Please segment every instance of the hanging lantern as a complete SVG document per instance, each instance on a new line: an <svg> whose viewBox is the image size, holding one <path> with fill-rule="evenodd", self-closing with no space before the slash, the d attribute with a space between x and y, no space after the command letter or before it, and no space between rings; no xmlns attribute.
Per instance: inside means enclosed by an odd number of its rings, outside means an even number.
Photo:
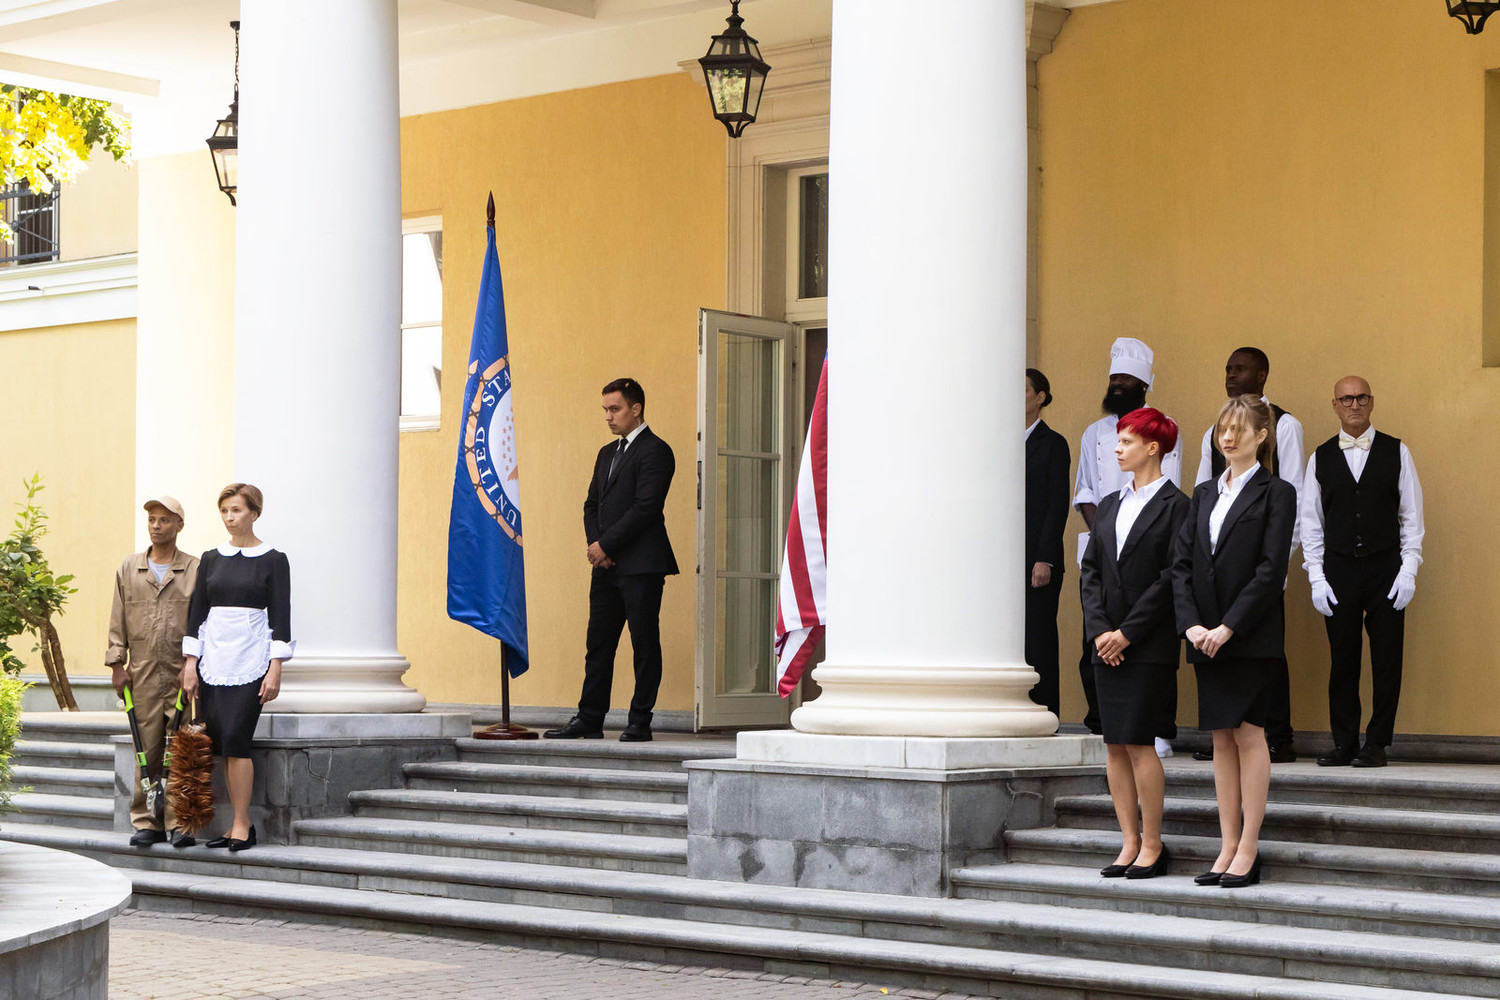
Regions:
<svg viewBox="0 0 1500 1000"><path fill-rule="evenodd" d="M707 54L700 59L715 118L724 124L731 137L739 137L745 128L756 120L766 77L771 67L762 60L756 39L748 35L742 27L743 20L738 13L739 0L732 0L732 11L727 20L728 28L722 33L713 37Z"/></svg>
<svg viewBox="0 0 1500 1000"><path fill-rule="evenodd" d="M231 21L230 25L235 33L235 74L234 97L226 117L219 120L213 133L206 141L212 156L219 188L229 199L232 205L236 205L238 136L238 97L239 21Z"/></svg>
<svg viewBox="0 0 1500 1000"><path fill-rule="evenodd" d="M1482 31L1486 20L1490 15L1500 10L1500 0L1446 0L1449 15L1461 20L1469 34L1477 34Z"/></svg>

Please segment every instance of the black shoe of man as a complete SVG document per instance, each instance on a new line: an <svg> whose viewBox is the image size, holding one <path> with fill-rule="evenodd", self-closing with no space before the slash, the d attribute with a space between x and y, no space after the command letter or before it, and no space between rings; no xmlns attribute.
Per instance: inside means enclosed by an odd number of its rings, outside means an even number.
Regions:
<svg viewBox="0 0 1500 1000"><path fill-rule="evenodd" d="M1380 746L1367 744L1352 760L1352 766L1359 768L1373 768L1384 767L1388 764L1386 749Z"/></svg>
<svg viewBox="0 0 1500 1000"><path fill-rule="evenodd" d="M1269 746L1270 763L1292 763L1297 761L1297 754L1292 743L1288 742L1280 744L1273 744Z"/></svg>
<svg viewBox="0 0 1500 1000"><path fill-rule="evenodd" d="M129 839L129 845L133 847L149 847L157 843L161 843L167 840L166 834L162 831L147 828L136 830Z"/></svg>
<svg viewBox="0 0 1500 1000"><path fill-rule="evenodd" d="M619 737L620 742L650 742L653 738L651 729L649 725L639 725L631 724L626 727Z"/></svg>
<svg viewBox="0 0 1500 1000"><path fill-rule="evenodd" d="M1357 750L1355 746L1340 747L1336 746L1332 753L1317 758L1317 764L1322 767L1341 766L1349 766L1354 760Z"/></svg>
<svg viewBox="0 0 1500 1000"><path fill-rule="evenodd" d="M1206 750L1197 750L1192 753L1192 758L1197 761L1213 761L1213 751L1211 747Z"/></svg>
<svg viewBox="0 0 1500 1000"><path fill-rule="evenodd" d="M173 829L168 834L167 838L172 847L182 849L195 846L197 842L194 836L177 829Z"/></svg>
<svg viewBox="0 0 1500 1000"><path fill-rule="evenodd" d="M542 736L547 739L602 739L603 735L602 729L588 727L578 716L574 716L566 725L560 728L545 731Z"/></svg>

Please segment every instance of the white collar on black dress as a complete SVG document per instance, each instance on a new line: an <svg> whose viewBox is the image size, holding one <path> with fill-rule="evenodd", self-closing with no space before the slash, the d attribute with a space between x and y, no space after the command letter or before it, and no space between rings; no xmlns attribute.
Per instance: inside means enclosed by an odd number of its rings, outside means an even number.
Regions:
<svg viewBox="0 0 1500 1000"><path fill-rule="evenodd" d="M271 546L267 543L263 542L257 546L243 548L235 546L229 543L225 543L218 547L219 554L227 557L231 556L240 555L247 557L256 557L271 551Z"/></svg>

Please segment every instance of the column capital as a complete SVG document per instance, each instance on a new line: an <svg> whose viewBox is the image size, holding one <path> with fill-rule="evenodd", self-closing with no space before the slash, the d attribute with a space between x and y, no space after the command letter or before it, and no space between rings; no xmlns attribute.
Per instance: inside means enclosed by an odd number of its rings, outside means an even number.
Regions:
<svg viewBox="0 0 1500 1000"><path fill-rule="evenodd" d="M1028 0L1026 4L1026 36L1028 61L1034 63L1041 57L1051 52L1055 41L1070 13L1068 9Z"/></svg>

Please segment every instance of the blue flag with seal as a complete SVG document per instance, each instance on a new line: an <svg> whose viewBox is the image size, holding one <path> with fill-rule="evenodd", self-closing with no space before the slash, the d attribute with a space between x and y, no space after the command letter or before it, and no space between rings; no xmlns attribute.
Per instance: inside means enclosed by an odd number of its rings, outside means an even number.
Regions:
<svg viewBox="0 0 1500 1000"><path fill-rule="evenodd" d="M512 405L512 382L501 275L496 246L491 197L487 240L466 379L449 529L447 615L503 642L509 676L518 676L529 667L521 510L519 502L517 450Z"/></svg>

